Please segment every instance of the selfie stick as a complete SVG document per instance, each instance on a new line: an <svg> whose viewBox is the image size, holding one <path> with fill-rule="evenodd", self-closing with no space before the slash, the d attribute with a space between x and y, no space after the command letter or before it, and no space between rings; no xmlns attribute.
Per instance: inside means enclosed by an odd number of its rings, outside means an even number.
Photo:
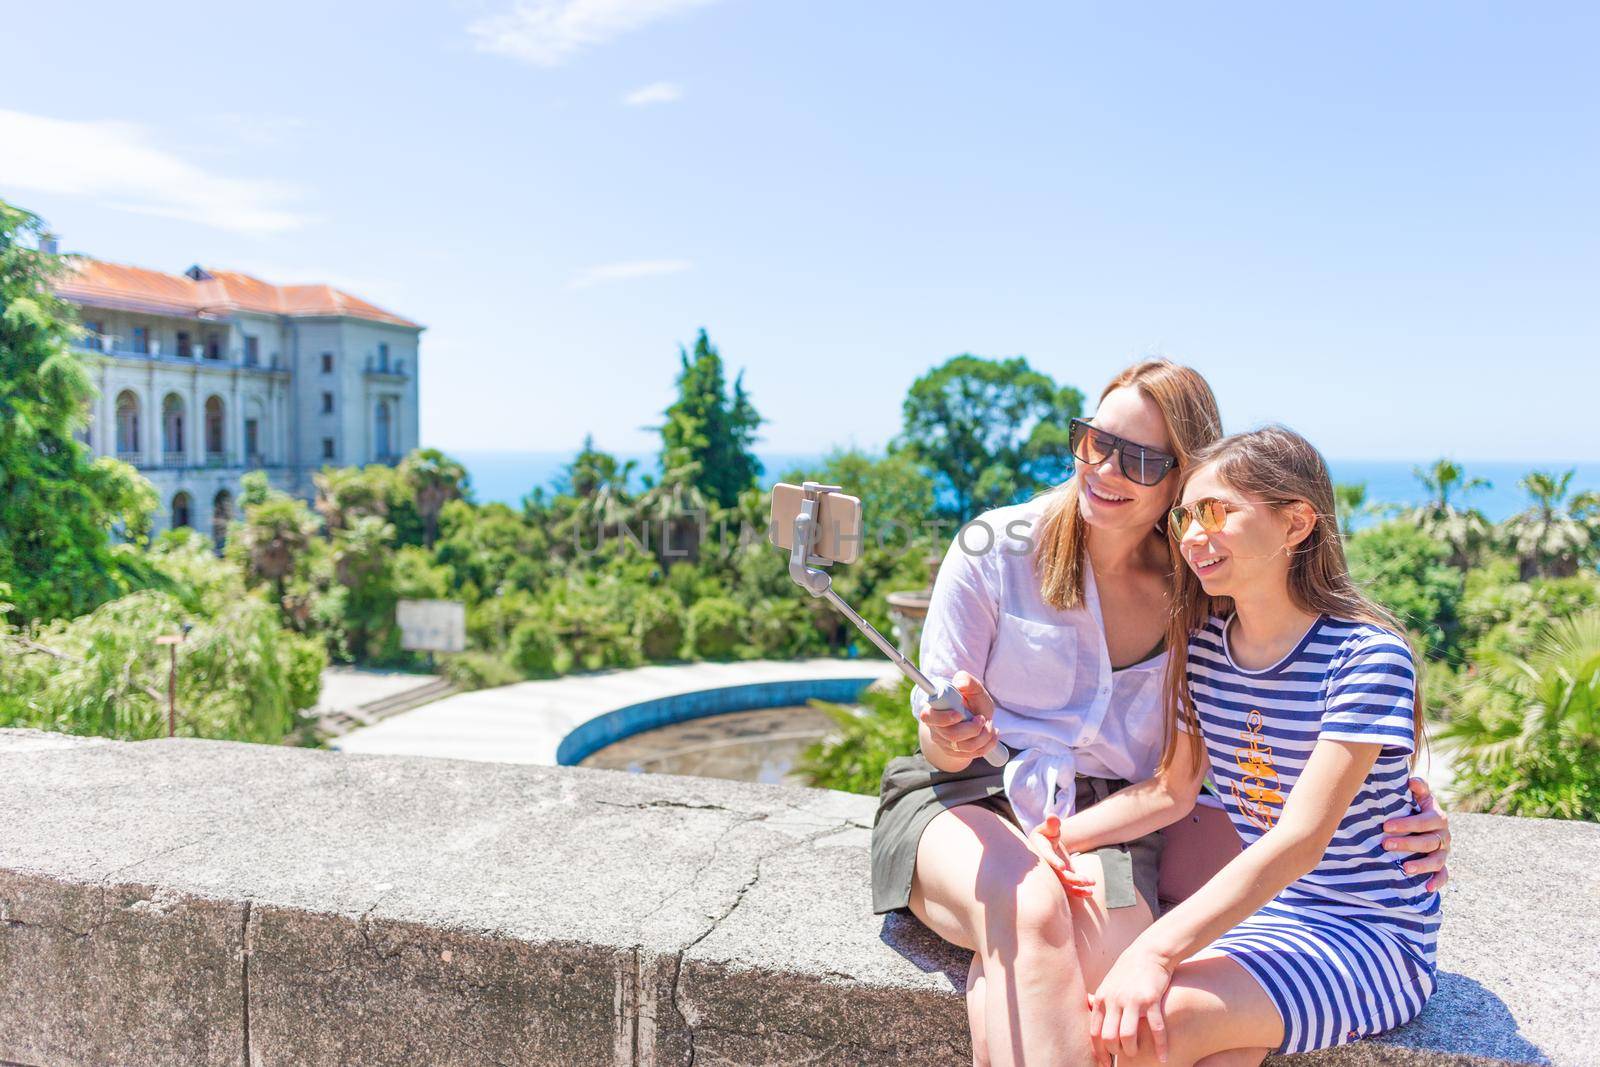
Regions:
<svg viewBox="0 0 1600 1067"><path fill-rule="evenodd" d="M956 687L948 681L941 680L937 685L924 674L869 622L861 616L832 589L830 575L819 568L831 565L832 560L811 554L810 548L816 538L822 496L827 493L841 491L842 487L806 481L801 509L795 520L795 534L790 554L789 571L791 578L812 596L824 598L836 608L889 658L901 672L929 697L930 707L958 711L965 721L973 717ZM984 757L992 766L1003 767L1011 755L1005 745L997 741Z"/></svg>

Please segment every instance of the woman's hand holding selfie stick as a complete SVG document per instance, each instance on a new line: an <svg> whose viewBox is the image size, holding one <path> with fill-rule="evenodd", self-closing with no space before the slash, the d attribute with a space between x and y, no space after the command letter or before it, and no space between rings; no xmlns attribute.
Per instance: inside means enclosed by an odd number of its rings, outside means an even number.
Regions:
<svg viewBox="0 0 1600 1067"><path fill-rule="evenodd" d="M858 558L862 540L860 500L840 493L840 487L808 481L798 487L781 483L772 491L772 523L769 534L777 547L790 551L789 575L813 597L825 598L882 651L900 671L930 698L927 711L942 712L939 729L966 745L980 737L984 747L956 756L967 761L980 756L996 767L1003 767L1011 754L999 740L988 716L974 716L955 683L931 680L832 589L830 575L821 568ZM974 685L976 680L958 671ZM935 728L926 717L930 731Z"/></svg>
<svg viewBox="0 0 1600 1067"><path fill-rule="evenodd" d="M948 687L966 715L942 709L936 697L918 717L927 727L929 744L951 756L951 766L964 765L973 758L984 757L1001 767L1005 759L996 764L991 755L996 750L1005 751L991 722L995 707L993 699L979 680L967 672L959 670ZM1060 817L1052 814L1026 837L1029 847L1055 874L1069 896L1088 898L1093 896L1094 878L1074 870L1070 847L1062 841Z"/></svg>

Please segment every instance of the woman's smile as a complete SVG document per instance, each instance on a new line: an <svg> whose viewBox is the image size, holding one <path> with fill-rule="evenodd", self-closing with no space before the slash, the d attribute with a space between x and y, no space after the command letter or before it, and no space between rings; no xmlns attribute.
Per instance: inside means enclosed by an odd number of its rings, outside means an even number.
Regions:
<svg viewBox="0 0 1600 1067"><path fill-rule="evenodd" d="M1087 491L1095 501L1113 507L1132 502L1133 497L1123 494L1119 494L1093 479L1089 479L1086 484Z"/></svg>

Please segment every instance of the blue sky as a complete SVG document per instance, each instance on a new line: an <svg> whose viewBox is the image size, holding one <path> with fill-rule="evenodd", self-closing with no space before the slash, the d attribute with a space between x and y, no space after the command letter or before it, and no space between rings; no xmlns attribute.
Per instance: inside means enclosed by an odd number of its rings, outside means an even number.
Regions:
<svg viewBox="0 0 1600 1067"><path fill-rule="evenodd" d="M1092 394L1123 364L1152 351L1198 366L1216 387L1230 429L1281 419L1342 458L1600 460L1600 126L1599 18L1593 5L1439 3L1310 5L845 3L834 0L573 0L309 4L32 4L11 12L0 100L0 195L47 216L69 249L176 272L195 262L255 271L275 282L329 280L423 322L422 440L447 449L569 449L591 430L604 448L643 452L670 393L677 351L704 324L767 418L763 450L813 453L833 444L882 445L897 429L904 390L918 373L955 352L1016 356Z"/></svg>

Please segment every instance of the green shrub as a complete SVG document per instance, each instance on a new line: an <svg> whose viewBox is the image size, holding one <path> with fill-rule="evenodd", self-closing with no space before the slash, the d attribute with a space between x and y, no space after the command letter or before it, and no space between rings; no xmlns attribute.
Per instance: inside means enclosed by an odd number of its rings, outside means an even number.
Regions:
<svg viewBox="0 0 1600 1067"><path fill-rule="evenodd" d="M548 621L537 618L529 618L518 624L512 633L508 651L509 662L526 677L548 677L555 674L558 657L558 643Z"/></svg>
<svg viewBox="0 0 1600 1067"><path fill-rule="evenodd" d="M694 655L707 659L732 659L741 643L742 631L746 623L746 613L735 601L720 597L712 597L695 602L688 611L688 642Z"/></svg>
<svg viewBox="0 0 1600 1067"><path fill-rule="evenodd" d="M523 680L521 672L512 664L501 657L491 653L469 650L462 653L445 655L440 661L443 674L462 690L473 690L507 685Z"/></svg>
<svg viewBox="0 0 1600 1067"><path fill-rule="evenodd" d="M749 611L748 644L754 656L787 659L818 654L824 651L821 639L801 594L781 599L761 600Z"/></svg>
<svg viewBox="0 0 1600 1067"><path fill-rule="evenodd" d="M1474 674L1461 679L1447 694L1451 716L1436 736L1456 758L1454 793L1463 808L1506 814L1593 820L1600 819L1600 609L1592 609L1551 625L1528 655L1491 651Z"/></svg>
<svg viewBox="0 0 1600 1067"><path fill-rule="evenodd" d="M893 758L918 752L918 721L910 709L912 682L902 679L891 688L870 687L861 695L859 708L814 700L810 704L828 713L838 729L806 749L799 762L799 769L813 786L876 796L885 765Z"/></svg>
<svg viewBox="0 0 1600 1067"><path fill-rule="evenodd" d="M685 611L680 601L670 593L660 590L650 590L640 595L635 602L633 630L643 659L653 662L670 661L680 658L686 636Z"/></svg>

